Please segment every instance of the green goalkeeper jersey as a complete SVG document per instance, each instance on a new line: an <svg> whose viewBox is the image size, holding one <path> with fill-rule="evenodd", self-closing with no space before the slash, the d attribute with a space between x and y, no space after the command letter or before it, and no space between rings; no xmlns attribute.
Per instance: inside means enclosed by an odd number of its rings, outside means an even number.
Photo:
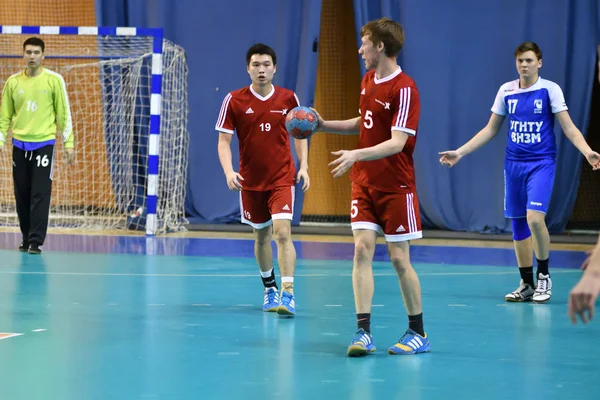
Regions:
<svg viewBox="0 0 600 400"><path fill-rule="evenodd" d="M74 141L70 108L66 87L63 77L59 74L46 68L41 67L41 73L34 77L29 77L24 70L11 76L6 82L3 91L0 112L0 145L3 145L9 128L12 121L12 134L15 139L25 142L44 142L56 139L57 129L57 122L62 132L62 138L65 148L73 148Z"/></svg>

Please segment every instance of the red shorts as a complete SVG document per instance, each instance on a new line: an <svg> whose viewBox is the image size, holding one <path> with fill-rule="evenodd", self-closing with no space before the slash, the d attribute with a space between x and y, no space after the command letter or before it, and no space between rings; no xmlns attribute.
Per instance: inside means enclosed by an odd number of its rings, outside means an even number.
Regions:
<svg viewBox="0 0 600 400"><path fill-rule="evenodd" d="M397 193L383 192L366 187L356 183L352 183L351 218L351 225L353 230L366 229L384 233L387 242L396 242L422 238L421 223L418 202L416 193Z"/></svg>
<svg viewBox="0 0 600 400"><path fill-rule="evenodd" d="M294 206L295 190L295 186L281 186L268 191L262 191L242 190L240 193L240 200L241 222L252 226L257 229L261 229L272 224L272 220L281 219L292 220Z"/></svg>

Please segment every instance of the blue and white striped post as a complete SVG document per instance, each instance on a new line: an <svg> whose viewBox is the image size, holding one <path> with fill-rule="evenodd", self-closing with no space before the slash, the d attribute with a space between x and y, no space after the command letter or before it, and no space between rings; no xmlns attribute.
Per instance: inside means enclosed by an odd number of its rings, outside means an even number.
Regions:
<svg viewBox="0 0 600 400"><path fill-rule="evenodd" d="M152 73L150 111L151 109L150 125L148 163L147 200L146 234L152 236L156 234L157 226L158 177L159 169L159 149L160 143L159 139L161 106L162 70L163 34L162 29L154 35L152 62Z"/></svg>
<svg viewBox="0 0 600 400"><path fill-rule="evenodd" d="M55 35L77 35L100 36L140 36L153 38L152 71L150 108L151 112L149 132L149 144L147 178L146 221L146 235L155 236L157 228L157 209L158 197L159 149L160 143L159 138L160 126L162 75L163 28L111 27L81 27L73 26L69 27L59 26L11 26L5 25L0 27L0 33L5 34L32 34Z"/></svg>

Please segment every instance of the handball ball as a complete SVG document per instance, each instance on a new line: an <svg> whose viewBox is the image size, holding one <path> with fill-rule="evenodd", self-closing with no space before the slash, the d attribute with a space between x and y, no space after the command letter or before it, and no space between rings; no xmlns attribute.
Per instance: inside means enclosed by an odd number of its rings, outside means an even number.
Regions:
<svg viewBox="0 0 600 400"><path fill-rule="evenodd" d="M318 124L318 118L315 112L308 107L300 106L294 108L287 113L285 125L288 132L296 139L307 139L315 132Z"/></svg>

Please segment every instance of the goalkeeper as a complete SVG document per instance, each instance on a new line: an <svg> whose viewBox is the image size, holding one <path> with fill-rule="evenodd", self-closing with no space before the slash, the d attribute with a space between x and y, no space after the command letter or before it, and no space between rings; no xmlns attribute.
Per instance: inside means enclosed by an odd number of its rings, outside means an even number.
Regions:
<svg viewBox="0 0 600 400"><path fill-rule="evenodd" d="M50 207L53 170L53 157L57 131L57 125L61 129L66 161L70 165L74 156L74 139L72 129L72 122L65 82L61 75L43 67L45 44L41 39L32 36L23 43L24 58L27 68L9 77L3 89L0 113L0 149L4 146L6 136L12 122L13 166L13 178L16 207L22 238L19 250L33 254L39 254L46 238Z"/></svg>

